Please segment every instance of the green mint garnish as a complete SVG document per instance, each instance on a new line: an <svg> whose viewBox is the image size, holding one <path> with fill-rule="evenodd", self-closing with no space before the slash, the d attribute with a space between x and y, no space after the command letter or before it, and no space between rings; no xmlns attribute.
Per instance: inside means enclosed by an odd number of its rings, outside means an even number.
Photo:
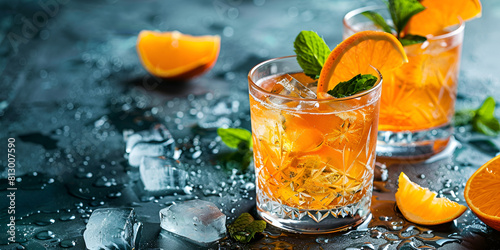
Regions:
<svg viewBox="0 0 500 250"><path fill-rule="evenodd" d="M426 9L418 0L389 0L385 1L389 10L394 26L395 27L391 27L384 19L381 15L375 12L371 11L366 11L362 13L362 14L369 19L386 32L390 33L394 30L398 39L399 39L403 46L415 44L425 42L426 38L418 35L406 34L402 37L402 32L403 32L409 20L416 14Z"/></svg>
<svg viewBox="0 0 500 250"><path fill-rule="evenodd" d="M325 62L331 51L325 42L316 32L310 31L301 31L296 38L294 42L295 53L296 53L298 62L301 67L306 75L314 79L318 78L320 74L322 68Z"/></svg>
<svg viewBox="0 0 500 250"><path fill-rule="evenodd" d="M240 242L244 243L248 243L254 236L258 232L262 232L266 227L266 222L262 220L256 220L248 213L242 213L232 224L228 225L228 230L232 238Z"/></svg>
<svg viewBox="0 0 500 250"><path fill-rule="evenodd" d="M246 143L251 149L252 145L252 137L251 132L245 129L241 128L218 128L217 131L218 135L220 136L222 140L228 147L237 149L236 148L242 143Z"/></svg>
<svg viewBox="0 0 500 250"><path fill-rule="evenodd" d="M347 97L369 89L373 87L376 82L377 82L378 78L370 74L363 74L365 75L358 74L348 81L342 82L336 85L333 89L328 91L327 93L334 97L339 98Z"/></svg>
<svg viewBox="0 0 500 250"><path fill-rule="evenodd" d="M500 123L494 115L495 105L495 100L491 97L487 97L484 101L480 107L476 110L464 110L456 112L455 117L454 116L456 126L462 126L471 123L474 130L489 136L497 136L500 131Z"/></svg>
<svg viewBox="0 0 500 250"><path fill-rule="evenodd" d="M366 11L362 13L360 13L372 21L378 26L383 29L383 31L387 32L388 33L392 33L392 29L394 29L389 25L388 25L384 18L378 13L371 11Z"/></svg>
<svg viewBox="0 0 500 250"><path fill-rule="evenodd" d="M404 29L411 17L420 12L426 9L418 0L389 0L388 5L392 20L393 20L397 34L397 37L400 38L400 34Z"/></svg>
<svg viewBox="0 0 500 250"><path fill-rule="evenodd" d="M218 158L222 166L226 169L238 169L242 171L246 170L252 161L253 155L252 147L253 145L251 132L245 129L239 128L218 128L217 132L218 134L226 145L231 148L236 149L236 151L228 152L219 154Z"/></svg>
<svg viewBox="0 0 500 250"><path fill-rule="evenodd" d="M404 38L399 38L400 41L403 46L411 45L425 42L427 39L426 37L418 35L412 35L408 34L403 37Z"/></svg>

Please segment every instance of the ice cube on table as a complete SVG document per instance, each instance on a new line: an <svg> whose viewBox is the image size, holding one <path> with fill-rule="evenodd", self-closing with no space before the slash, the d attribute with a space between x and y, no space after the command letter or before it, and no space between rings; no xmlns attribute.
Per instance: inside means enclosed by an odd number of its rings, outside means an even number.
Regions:
<svg viewBox="0 0 500 250"><path fill-rule="evenodd" d="M171 134L166 127L162 124L155 124L151 129L147 130L140 131L127 136L126 141L126 153L131 153L132 149L137 143L144 142L155 142L159 143L168 141L173 139Z"/></svg>
<svg viewBox="0 0 500 250"><path fill-rule="evenodd" d="M311 99L316 99L317 97L316 93L307 87L306 86L307 84L302 83L295 78L288 74L285 74L282 79L278 81L273 87L271 91L273 93L282 95L286 96Z"/></svg>
<svg viewBox="0 0 500 250"><path fill-rule="evenodd" d="M144 156L150 156L154 157L163 156L170 158L176 156L175 144L174 140L172 139L160 143L156 142L140 142L135 144L128 156L128 161L129 165L133 167L137 167L140 165L141 161Z"/></svg>
<svg viewBox="0 0 500 250"><path fill-rule="evenodd" d="M142 228L142 223L137 221L135 213L133 208L101 208L93 211L86 226L86 229L83 234L84 239L87 249L132 249L137 248Z"/></svg>
<svg viewBox="0 0 500 250"><path fill-rule="evenodd" d="M186 193L190 193L190 189L187 187L188 173L182 169L182 165L179 161L169 158L149 157L147 156L142 158L139 170L141 179L144 185L145 191L161 192L165 194L179 192Z"/></svg>
<svg viewBox="0 0 500 250"><path fill-rule="evenodd" d="M166 208L160 210L160 227L170 232L184 237L198 244L205 245L225 237L226 233L226 217L219 209L216 205L210 202L201 200L192 200L174 204Z"/></svg>

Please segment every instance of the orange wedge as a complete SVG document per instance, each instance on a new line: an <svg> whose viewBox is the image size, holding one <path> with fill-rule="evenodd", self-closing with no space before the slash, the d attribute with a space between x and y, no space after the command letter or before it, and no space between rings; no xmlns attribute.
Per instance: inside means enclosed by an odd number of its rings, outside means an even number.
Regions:
<svg viewBox="0 0 500 250"><path fill-rule="evenodd" d="M169 32L158 32L143 30L138 36L136 48L142 64L147 71L153 75L165 79L186 80L200 75L211 69L217 60L220 48L220 36L201 36L197 37L183 34L177 31Z"/></svg>
<svg viewBox="0 0 500 250"><path fill-rule="evenodd" d="M469 207L479 219L489 226L500 232L500 156L497 156L482 166L469 178L464 191L464 196Z"/></svg>
<svg viewBox="0 0 500 250"><path fill-rule="evenodd" d="M458 24L460 23L460 19L464 21L481 16L481 4L479 0L421 0L421 4L427 8L411 18L407 25L407 33L425 36L430 34L434 35L438 35L444 31L447 27Z"/></svg>
<svg viewBox="0 0 500 250"><path fill-rule="evenodd" d="M399 177L399 181L398 190L395 195L396 197L396 202L399 209L407 220L422 225L436 225L452 221L457 218L465 212L466 206L461 205L446 198L436 198L436 193L424 188L413 182L402 172Z"/></svg>
<svg viewBox="0 0 500 250"><path fill-rule="evenodd" d="M404 50L400 42L391 34L379 31L362 31L353 35L342 42L330 53L321 71L318 85L317 92L326 92L334 88L339 82L346 81L358 74L373 74L373 70L370 65L373 66L383 73L386 71L391 70L400 66L408 60Z"/></svg>

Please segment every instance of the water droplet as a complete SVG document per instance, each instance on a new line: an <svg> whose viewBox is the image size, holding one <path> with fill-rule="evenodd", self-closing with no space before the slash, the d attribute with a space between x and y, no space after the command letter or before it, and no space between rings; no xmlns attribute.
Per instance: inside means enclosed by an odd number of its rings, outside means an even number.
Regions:
<svg viewBox="0 0 500 250"><path fill-rule="evenodd" d="M96 207L105 205L105 202L103 201L99 201L95 200L91 202L90 203L91 206Z"/></svg>
<svg viewBox="0 0 500 250"><path fill-rule="evenodd" d="M48 219L40 219L34 222L37 225L41 226L45 226L55 223L55 220L51 218L46 218Z"/></svg>
<svg viewBox="0 0 500 250"><path fill-rule="evenodd" d="M329 239L321 237L317 237L319 238L316 238L316 242L321 244L324 243L328 243L329 241Z"/></svg>
<svg viewBox="0 0 500 250"><path fill-rule="evenodd" d="M76 245L76 241L74 240L64 240L60 242L60 246L64 248L70 248L75 246Z"/></svg>
<svg viewBox="0 0 500 250"><path fill-rule="evenodd" d="M381 216L378 218L382 221L388 221L392 220L392 217L386 216Z"/></svg>
<svg viewBox="0 0 500 250"><path fill-rule="evenodd" d="M75 219L76 217L76 216L71 214L69 215L64 215L59 218L59 220L64 221L70 221Z"/></svg>
<svg viewBox="0 0 500 250"><path fill-rule="evenodd" d="M42 231L41 231L36 234L35 233L35 238L39 239L40 240L46 240L51 239L55 237L55 235L52 231L46 230Z"/></svg>

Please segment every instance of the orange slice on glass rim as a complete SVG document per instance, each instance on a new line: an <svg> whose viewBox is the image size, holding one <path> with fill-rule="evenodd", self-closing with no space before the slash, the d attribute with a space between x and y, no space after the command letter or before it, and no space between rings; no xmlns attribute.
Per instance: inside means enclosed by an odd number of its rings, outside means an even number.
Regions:
<svg viewBox="0 0 500 250"><path fill-rule="evenodd" d="M211 69L217 60L220 48L220 36L194 36L183 34L177 31L169 32L159 32L144 30L138 36L136 47L138 54L142 64L147 71L153 75L163 79L184 80L190 79L198 76L206 72Z"/></svg>
<svg viewBox="0 0 500 250"><path fill-rule="evenodd" d="M376 68L381 72L391 70L400 66L404 63L408 62L404 49L401 44L394 35L379 31L361 31L351 36L339 44L329 55L321 71L318 85L317 92L326 92L334 88L339 82L346 81L358 74L365 74L373 71L370 65Z"/></svg>
<svg viewBox="0 0 500 250"><path fill-rule="evenodd" d="M398 208L407 220L422 225L436 225L452 221L460 216L466 211L467 207L459 204L444 197L440 198L437 198L437 193L433 192L426 188L424 188L413 182L402 172L399 177L398 182L398 189L395 195Z"/></svg>
<svg viewBox="0 0 500 250"><path fill-rule="evenodd" d="M466 21L470 19L480 17L482 8L479 0L422 0L420 2L426 9L415 15L408 22L406 31L410 34L425 36L430 34L434 35L438 35L443 32L446 28L460 23L460 20Z"/></svg>

